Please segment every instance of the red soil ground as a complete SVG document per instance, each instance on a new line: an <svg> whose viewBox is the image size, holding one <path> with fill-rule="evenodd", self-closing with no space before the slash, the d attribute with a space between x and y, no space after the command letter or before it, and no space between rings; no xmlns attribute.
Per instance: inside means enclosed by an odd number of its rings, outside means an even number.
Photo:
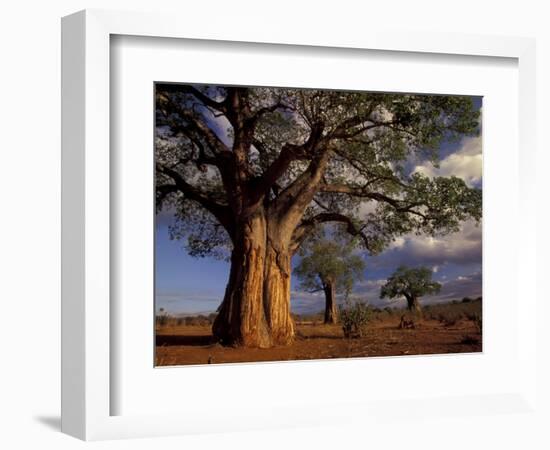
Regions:
<svg viewBox="0 0 550 450"><path fill-rule="evenodd" d="M417 323L415 329L398 329L399 319L394 318L369 324L369 328L364 338L354 339L344 339L341 326L304 323L297 323L297 337L293 345L266 349L252 349L224 347L214 341L209 325L202 326L192 325L174 325L158 326L156 332L156 366L186 365L268 361L306 360L355 357L388 356L482 352L481 335L472 321L461 320L451 326L446 326L437 320L425 320Z"/></svg>

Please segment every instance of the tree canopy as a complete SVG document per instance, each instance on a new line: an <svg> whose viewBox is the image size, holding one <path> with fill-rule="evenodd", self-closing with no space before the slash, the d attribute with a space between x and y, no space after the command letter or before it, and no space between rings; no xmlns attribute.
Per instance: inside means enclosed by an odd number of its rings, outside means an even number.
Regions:
<svg viewBox="0 0 550 450"><path fill-rule="evenodd" d="M156 88L156 139L157 205L174 208L178 221L172 229L173 238L187 238L188 252L197 256L226 254L231 247L239 214L250 212L259 206L266 205L283 216L295 209L304 209L292 232L292 247L295 251L312 228L322 223L333 222L354 236L359 236L365 248L372 253L380 252L395 236L410 232L433 234L456 231L461 221L470 217L479 220L481 215L481 191L467 187L462 179L454 177L429 178L419 173L411 173L406 161L413 156L430 159L437 165L437 149L443 140L453 140L477 131L479 114L469 97L334 91L279 88L252 88L167 84L158 84Z"/></svg>
<svg viewBox="0 0 550 450"><path fill-rule="evenodd" d="M406 298L409 309L418 308L418 299L424 295L435 294L439 292L441 288L441 284L432 280L432 270L426 267L411 268L404 266L400 266L388 279L386 283L381 287L380 298L388 298L392 299L398 297L404 297Z"/></svg>
<svg viewBox="0 0 550 450"><path fill-rule="evenodd" d="M310 292L315 292L324 290L327 284L334 284L337 293L351 294L354 282L361 280L364 276L365 263L363 258L359 255L352 253L353 249L353 245L349 243L343 246L341 242L331 240L324 239L317 240L306 246L299 263L295 268L294 271L300 281L301 288Z"/></svg>

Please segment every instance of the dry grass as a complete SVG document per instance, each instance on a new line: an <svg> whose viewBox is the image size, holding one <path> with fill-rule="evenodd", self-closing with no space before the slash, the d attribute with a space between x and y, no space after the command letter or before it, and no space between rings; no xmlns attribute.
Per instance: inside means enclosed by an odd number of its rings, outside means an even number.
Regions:
<svg viewBox="0 0 550 450"><path fill-rule="evenodd" d="M373 310L371 320L364 337L356 339L345 339L340 325L323 325L317 316L305 317L295 317L297 325L297 336L295 342L289 346L266 349L251 349L224 347L215 342L212 336L210 323L198 323L192 320L187 324L170 317L161 325L157 320L156 339L156 366L197 364L325 359L339 358L477 352L482 351L481 325L476 322L476 318L481 321L481 300L472 302L429 306L424 309L423 318L415 318L415 329L397 329L404 310Z"/></svg>

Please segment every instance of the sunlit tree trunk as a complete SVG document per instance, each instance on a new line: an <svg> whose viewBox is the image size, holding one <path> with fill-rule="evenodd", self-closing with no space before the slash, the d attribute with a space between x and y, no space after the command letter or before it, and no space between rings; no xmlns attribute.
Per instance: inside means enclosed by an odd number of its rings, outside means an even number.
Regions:
<svg viewBox="0 0 550 450"><path fill-rule="evenodd" d="M418 300L418 297L410 295L406 296L407 303L407 307L409 311L419 314L421 313L421 308L420 304Z"/></svg>
<svg viewBox="0 0 550 450"><path fill-rule="evenodd" d="M325 307L324 324L334 324L338 322L338 312L337 308L336 299L335 286L332 280L325 280L323 283L323 288L325 296Z"/></svg>
<svg viewBox="0 0 550 450"><path fill-rule="evenodd" d="M213 333L222 344L264 348L276 345L288 345L293 341L295 330L290 308L290 292L291 254L289 250L289 242L282 237L279 228L274 226L268 227L268 220L264 211L238 229L243 232L237 237L232 254L230 275L224 298L217 317L213 325Z"/></svg>
<svg viewBox="0 0 550 450"><path fill-rule="evenodd" d="M266 222L263 213L258 213L240 226L233 242L234 247L232 253L230 274L223 301L213 325L213 334L223 345L230 345L267 348L272 345L271 333L267 323L263 300L265 255L266 251Z"/></svg>
<svg viewBox="0 0 550 450"><path fill-rule="evenodd" d="M291 316L290 294L291 258L289 251L279 244L268 242L265 266L264 293L264 301L267 320L274 345L288 345L293 341L295 329L293 320Z"/></svg>

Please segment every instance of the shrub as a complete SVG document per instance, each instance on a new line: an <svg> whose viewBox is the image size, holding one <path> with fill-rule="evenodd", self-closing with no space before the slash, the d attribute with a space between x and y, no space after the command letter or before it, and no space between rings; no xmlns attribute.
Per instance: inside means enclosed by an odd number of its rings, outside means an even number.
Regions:
<svg viewBox="0 0 550 450"><path fill-rule="evenodd" d="M443 310L445 311L441 311L438 315L438 320L443 323L444 327L450 327L456 325L456 323L462 319L463 317L462 313L460 311L448 310Z"/></svg>
<svg viewBox="0 0 550 450"><path fill-rule="evenodd" d="M354 303L346 302L346 304L340 308L340 318L344 335L347 338L359 338L364 336L368 322L370 319L371 312L367 304L363 302L356 302Z"/></svg>
<svg viewBox="0 0 550 450"><path fill-rule="evenodd" d="M468 320L472 321L481 335L482 331L482 317L480 314L474 313L472 314L468 314L467 316Z"/></svg>
<svg viewBox="0 0 550 450"><path fill-rule="evenodd" d="M156 321L157 325L162 327L167 325L168 323L169 316L167 314L163 313L164 314L158 315L156 317Z"/></svg>
<svg viewBox="0 0 550 450"><path fill-rule="evenodd" d="M207 318L208 318L209 324L213 324L217 316L217 313L210 313Z"/></svg>
<svg viewBox="0 0 550 450"><path fill-rule="evenodd" d="M398 326L398 329L416 329L415 317L409 314L403 314L401 317L400 322Z"/></svg>
<svg viewBox="0 0 550 450"><path fill-rule="evenodd" d="M196 316L188 316L186 319L186 325L193 326L206 326L211 324L211 323L208 317L204 315L200 314Z"/></svg>

